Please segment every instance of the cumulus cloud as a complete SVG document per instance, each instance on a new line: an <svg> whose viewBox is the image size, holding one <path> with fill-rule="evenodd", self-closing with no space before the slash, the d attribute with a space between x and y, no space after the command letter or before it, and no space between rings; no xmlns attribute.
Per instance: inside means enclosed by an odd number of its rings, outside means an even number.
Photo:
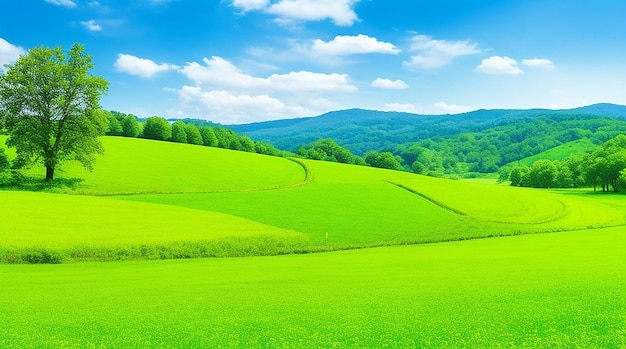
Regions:
<svg viewBox="0 0 626 349"><path fill-rule="evenodd" d="M102 27L100 25L96 24L95 20L91 20L87 21L81 21L80 24L90 31L101 31L102 29Z"/></svg>
<svg viewBox="0 0 626 349"><path fill-rule="evenodd" d="M302 106L295 104L293 105L284 103L278 99L265 94L256 95L242 94L237 94L227 91L222 90L204 91L201 87L195 86L183 86L178 92L180 98L187 105L196 105L202 111L211 115L212 119L223 123L232 124L275 119L289 117L302 116L306 114L307 110Z"/></svg>
<svg viewBox="0 0 626 349"><path fill-rule="evenodd" d="M262 89L266 90L299 92L306 91L326 91L353 92L357 91L356 86L351 85L347 75L335 73L330 74L316 73L306 71L292 72L285 74L274 74L265 78L255 77L244 73L234 65L221 57L214 56L210 59L203 58L204 66L196 62L189 63L179 71L198 85L206 85L221 89L252 90Z"/></svg>
<svg viewBox="0 0 626 349"><path fill-rule="evenodd" d="M442 101L435 103L435 107L442 112L455 114L468 112L476 109L468 106L451 104L449 104Z"/></svg>
<svg viewBox="0 0 626 349"><path fill-rule="evenodd" d="M496 75L496 74L515 75L519 75L525 73L517 66L517 62L513 59L509 57L505 56L504 57L498 56L493 56L482 60L482 63L473 70L476 72L480 72L482 73Z"/></svg>
<svg viewBox="0 0 626 349"><path fill-rule="evenodd" d="M410 87L402 80L397 80L393 81L388 79L380 78L375 79L371 84L372 87L384 89L393 89L397 90L406 89Z"/></svg>
<svg viewBox="0 0 626 349"><path fill-rule="evenodd" d="M25 54L26 50L21 47L12 44L0 37L0 71L5 71L4 65L13 63L19 59L20 55Z"/></svg>
<svg viewBox="0 0 626 349"><path fill-rule="evenodd" d="M269 2L269 0L234 0L232 5L244 12L246 12L256 10L260 10L264 9L268 6Z"/></svg>
<svg viewBox="0 0 626 349"><path fill-rule="evenodd" d="M45 0L46 2L54 5L63 6L71 8L75 7L77 5L71 0Z"/></svg>
<svg viewBox="0 0 626 349"><path fill-rule="evenodd" d="M269 13L274 14L285 20L322 21L320 20L331 19L336 25L343 26L351 26L354 22L359 20L353 9L354 5L360 0L282 0L277 3L271 5L266 11Z"/></svg>
<svg viewBox="0 0 626 349"><path fill-rule="evenodd" d="M551 61L547 59L542 59L534 58L532 59L526 59L522 60L522 64L527 65L525 66L532 67L541 68L547 70L551 70L555 67Z"/></svg>
<svg viewBox="0 0 626 349"><path fill-rule="evenodd" d="M388 111L406 112L409 113L417 113L417 109L413 104L389 103L385 105L385 110Z"/></svg>
<svg viewBox="0 0 626 349"><path fill-rule="evenodd" d="M355 4L361 0L280 0L270 4L270 0L233 0L232 5L244 12L255 11L263 11L277 16L279 22L288 23L295 21L320 21L328 19L333 21L336 25L343 26L351 26L354 22L359 20L357 15L353 9Z"/></svg>
<svg viewBox="0 0 626 349"><path fill-rule="evenodd" d="M287 74L274 74L267 78L270 84L271 88L284 91L319 91L356 92L357 90L356 86L350 84L348 80L348 75L335 73L328 74L316 73L304 71L298 72L291 72Z"/></svg>
<svg viewBox="0 0 626 349"><path fill-rule="evenodd" d="M161 64L158 64L151 60L137 57L132 55L124 54L118 54L118 58L114 64L115 68L120 72L126 73L144 78L150 78L155 76L161 72L167 71L171 69L175 69L176 67L165 63Z"/></svg>
<svg viewBox="0 0 626 349"><path fill-rule="evenodd" d="M415 35L412 39L410 50L418 54L411 56L411 60L403 62L403 65L410 68L427 69L439 68L452 62L456 57L476 54L482 52L477 48L477 44L466 41L457 41L435 40L431 37L426 35Z"/></svg>
<svg viewBox="0 0 626 349"><path fill-rule="evenodd" d="M339 56L346 55L376 53L389 54L397 54L402 51L391 43L378 41L375 37L370 37L366 35L360 34L356 36L345 36L337 35L332 41L326 42L318 39L314 40L312 50L317 53L328 55L335 55Z"/></svg>

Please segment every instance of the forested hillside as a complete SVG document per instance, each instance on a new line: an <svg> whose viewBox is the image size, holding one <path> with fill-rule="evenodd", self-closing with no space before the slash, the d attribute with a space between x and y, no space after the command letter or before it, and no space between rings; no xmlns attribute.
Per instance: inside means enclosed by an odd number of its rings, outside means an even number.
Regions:
<svg viewBox="0 0 626 349"><path fill-rule="evenodd" d="M450 136L437 136L416 142L403 144L394 147L390 150L404 159L404 163L412 167L415 172L434 175L473 172L487 173L497 172L500 167L535 155L573 141L586 140L577 150L590 151L600 144L626 131L626 121L605 117L566 115L548 115L507 122L491 128L476 132L468 132Z"/></svg>
<svg viewBox="0 0 626 349"><path fill-rule="evenodd" d="M389 150L400 144L410 143L438 136L453 136L468 132L477 132L497 126L505 125L520 121L531 121L538 117L546 117L555 121L574 119L591 119L603 117L626 120L626 106L610 104L596 104L590 106L566 110L531 109L527 110L480 110L467 113L451 115L421 115L406 113L353 109L331 112L315 117L265 122L241 125L227 125L236 132L250 136L252 139L270 142L280 149L294 151L304 144L308 144L322 138L331 138L357 155L362 155L371 150Z"/></svg>
<svg viewBox="0 0 626 349"><path fill-rule="evenodd" d="M436 116L354 109L328 113L317 117L274 121L241 125L222 126L203 120L170 120L171 126L164 118L152 117L137 123L134 116L113 112L109 113L109 134L167 140L183 143L191 143L281 156L279 148L299 157L403 170L433 176L470 176L499 172L502 178L507 178L512 168L522 165L531 166L536 160L564 160L575 154L583 156L592 152L601 144L626 131L626 106L607 104L597 104L585 107L566 110L533 109L529 110L483 110L455 115Z"/></svg>

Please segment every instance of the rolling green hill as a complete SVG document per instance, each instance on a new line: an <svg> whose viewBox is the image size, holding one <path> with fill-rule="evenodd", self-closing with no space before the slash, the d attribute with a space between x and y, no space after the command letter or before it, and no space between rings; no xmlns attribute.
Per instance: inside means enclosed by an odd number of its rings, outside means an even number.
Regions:
<svg viewBox="0 0 626 349"><path fill-rule="evenodd" d="M396 171L310 160L292 160L221 149L129 138L105 137L106 154L100 158L91 174L71 162L64 167L61 183L77 183L50 189L65 195L21 192L0 192L3 202L16 203L1 211L0 260L18 262L40 257L30 255L48 254L60 261L91 259L102 260L258 255L341 249L359 247L443 241L621 225L625 223L625 215L621 208L595 201L583 196L566 196L550 192L432 178Z"/></svg>
<svg viewBox="0 0 626 349"><path fill-rule="evenodd" d="M86 171L79 163L70 162L62 166L58 174L59 179L78 179L74 186L73 193L79 193L105 195L118 194L150 193L161 192L166 193L238 191L245 190L257 190L295 185L304 181L305 174L303 168L295 162L282 158L201 146L168 142L120 137L102 137L106 155L98 157L93 172ZM46 172L41 168L36 167L28 171L28 175L39 176Z"/></svg>
<svg viewBox="0 0 626 349"><path fill-rule="evenodd" d="M626 253L626 202L621 195L596 195L586 190L539 190L434 178L396 171L309 160L296 161L240 152L163 142L105 137L106 154L99 158L93 174L67 163L58 185L39 192L0 190L0 347L299 347L623 347L626 342ZM8 263L64 263L59 265L12 265ZM183 258L248 256L244 258Z"/></svg>
<svg viewBox="0 0 626 349"><path fill-rule="evenodd" d="M587 154L594 150L597 146L587 138L569 142L568 142L540 153L520 160L516 162L522 165L531 166L535 161L543 159L552 160L564 160L573 155L579 154L580 155Z"/></svg>

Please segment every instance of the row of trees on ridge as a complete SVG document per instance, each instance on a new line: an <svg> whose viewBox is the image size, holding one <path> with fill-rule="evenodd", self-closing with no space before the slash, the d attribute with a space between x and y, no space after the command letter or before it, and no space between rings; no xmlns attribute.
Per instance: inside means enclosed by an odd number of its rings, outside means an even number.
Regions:
<svg viewBox="0 0 626 349"><path fill-rule="evenodd" d="M109 120L107 135L131 137L138 137L149 139L207 146L277 156L283 156L282 152L269 143L260 141L253 141L250 137L238 134L228 128L204 125L199 127L192 123L187 123L181 120L170 123L167 119L156 116L150 117L141 122L133 115L114 111L106 112Z"/></svg>
<svg viewBox="0 0 626 349"><path fill-rule="evenodd" d="M599 187L604 191L618 191L626 189L626 135L621 134L604 143L590 154L576 154L564 160L538 160L530 166L516 166L510 171L509 178L513 186L544 188L574 188L586 186L593 186L595 191Z"/></svg>

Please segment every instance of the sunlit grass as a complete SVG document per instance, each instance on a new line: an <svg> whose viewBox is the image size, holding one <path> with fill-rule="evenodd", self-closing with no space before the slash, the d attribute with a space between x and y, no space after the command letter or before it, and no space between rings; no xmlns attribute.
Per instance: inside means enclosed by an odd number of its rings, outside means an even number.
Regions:
<svg viewBox="0 0 626 349"><path fill-rule="evenodd" d="M292 256L175 261L109 263L87 263L52 266L20 266L0 265L0 347L239 347L531 347L536 348L589 347L618 348L626 345L626 240L623 228L525 236Z"/></svg>
<svg viewBox="0 0 626 349"><path fill-rule="evenodd" d="M202 211L180 207L123 201L106 198L42 193L0 191L0 200L3 204L0 213L0 262L22 262L21 256L46 251L60 257L61 261L88 259L146 259L195 257L272 254L293 252L294 248L301 248L309 240L305 235L295 232L216 212ZM258 251L259 246L266 247L268 251Z"/></svg>
<svg viewBox="0 0 626 349"><path fill-rule="evenodd" d="M552 160L562 160L566 159L573 154L585 154L597 147L592 141L586 138L581 139L565 143L540 153L520 160L512 164L520 164L530 166L536 161L543 159Z"/></svg>
<svg viewBox="0 0 626 349"><path fill-rule="evenodd" d="M93 172L86 171L78 162L69 162L62 165L56 175L60 179L70 179L77 178L81 180L75 188L66 188L64 192L84 194L144 193L199 192L212 192L267 189L292 185L304 181L305 174L301 166L294 162L283 158L195 145L119 137L101 137L105 150L105 154L97 157ZM46 172L43 168L36 166L25 173L29 175L43 178Z"/></svg>

